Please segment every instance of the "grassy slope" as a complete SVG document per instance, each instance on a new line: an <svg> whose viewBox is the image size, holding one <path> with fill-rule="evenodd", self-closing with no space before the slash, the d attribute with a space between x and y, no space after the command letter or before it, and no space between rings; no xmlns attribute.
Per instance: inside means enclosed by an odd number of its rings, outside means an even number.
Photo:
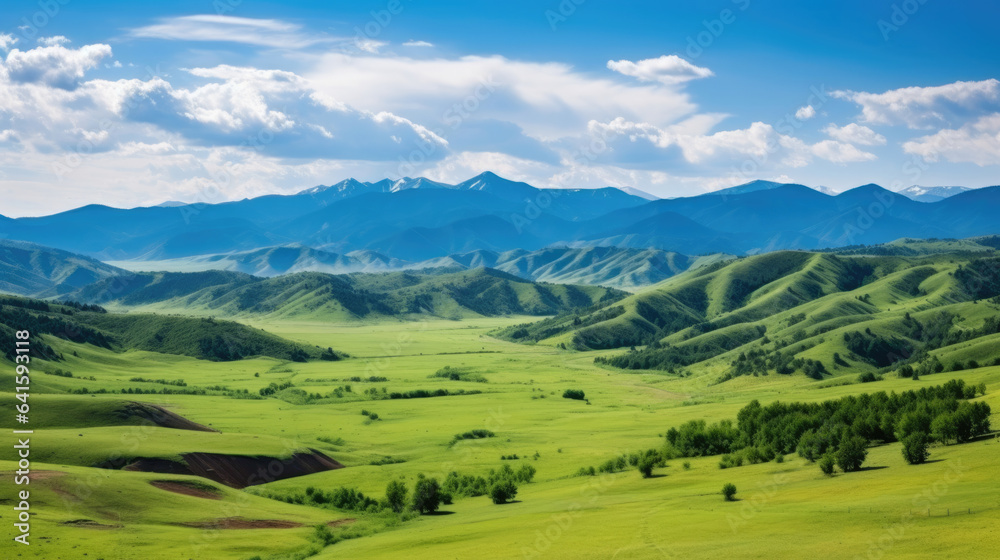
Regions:
<svg viewBox="0 0 1000 560"><path fill-rule="evenodd" d="M354 531L377 534L332 545L317 558L365 558L518 557L599 558L715 557L722 547L731 558L864 555L890 524L912 509L914 496L933 487L956 464L964 470L931 505L932 517L917 517L893 543L892 553L899 558L920 558L934 552L973 558L1000 545L1000 535L988 529L1000 521L994 486L996 443L991 440L932 449L932 463L916 467L903 465L897 444L871 449L869 466L883 467L828 479L800 459L719 471L716 458L693 459L689 472L677 460L658 472L666 477L643 480L633 470L599 479L572 476L579 467L598 463L619 452L658 446L665 429L694 418L729 419L750 399L816 401L878 390L906 390L959 378L989 386L985 400L1000 411L1000 367L928 375L917 381L893 378L873 384L840 385L794 376L748 377L713 386L710 371L686 377L652 373L626 374L593 366L591 353L564 352L545 345L518 345L484 336L488 331L521 319L479 319L460 322L442 321L342 325L306 321L257 323L271 332L307 344L343 348L356 357L338 362L289 363L269 358L220 363L146 352L119 353L58 340L52 342L77 377L94 375L97 381L36 375L36 461L36 466L68 473L38 483L36 534L55 537L19 551L27 558L74 557L74 547L87 548L93 557L156 559L198 557L245 560L257 554L270 558L309 546L309 529L219 531L200 553L190 549L206 532L175 524L236 514L255 519L286 519L308 524L345 517L358 518ZM537 482L521 487L517 503L495 507L485 498L462 499L444 509L455 514L420 518L398 526L373 515L291 506L226 489L224 502L174 495L148 486L148 480L164 476L84 469L102 454L129 453L169 457L189 451L276 453L305 446L319 448L349 468L268 484L273 491L300 492L306 487L352 486L379 497L388 481L401 477L411 486L418 472L442 476L450 470L480 474L499 465L500 454L539 455ZM222 432L217 434L107 424L69 429L48 410L99 410L126 397L43 394L81 386L121 388L131 376L185 380L189 386L225 385L254 391L272 381L288 380L311 392L328 392L352 376L381 375L389 381L353 383L354 395L327 404L293 405L278 399L256 401L185 395L127 396L160 405ZM408 400L361 400L355 395L370 386L396 390L473 387L487 392L479 395ZM486 385L427 377L444 365L467 368L488 378ZM453 434L476 428L493 429L498 437L448 446ZM70 519L89 519L125 527L105 530L56 525ZM735 482L744 501L726 504L717 493L724 482ZM565 388L584 389L592 404L558 398ZM376 467L367 463L387 454L407 462ZM79 510L67 510L59 496L79 496ZM2 363L0 381L9 388L11 363ZM377 411L382 420L368 424L360 409ZM9 475L0 478L4 496L12 489ZM99 480L96 492L78 483ZM336 445L318 438L342 438ZM953 515L971 507L973 515ZM35 369L51 367L40 360Z"/></svg>

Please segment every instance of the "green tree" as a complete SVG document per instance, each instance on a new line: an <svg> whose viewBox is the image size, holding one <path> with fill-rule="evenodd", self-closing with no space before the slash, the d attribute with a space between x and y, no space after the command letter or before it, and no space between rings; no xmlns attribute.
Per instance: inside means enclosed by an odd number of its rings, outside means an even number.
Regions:
<svg viewBox="0 0 1000 560"><path fill-rule="evenodd" d="M910 464L920 464L925 462L929 456L928 449L928 438L926 434L921 432L917 432L905 437L902 441L902 453L905 460Z"/></svg>
<svg viewBox="0 0 1000 560"><path fill-rule="evenodd" d="M386 490L386 500L390 508L397 513L402 512L405 506L408 491L405 485L402 481L395 480L388 483Z"/></svg>
<svg viewBox="0 0 1000 560"><path fill-rule="evenodd" d="M517 487L511 479L507 478L502 478L494 482L489 489L488 494L494 504L502 504L506 503L514 498L518 491Z"/></svg>
<svg viewBox="0 0 1000 560"><path fill-rule="evenodd" d="M412 504L412 508L421 514L432 513L436 511L439 507L441 502L440 489L438 482L435 478L427 478L422 474L420 474L414 488Z"/></svg>
<svg viewBox="0 0 1000 560"><path fill-rule="evenodd" d="M656 457L648 454L641 456L638 460L637 467L643 478L651 478L653 470L656 465L657 461Z"/></svg>
<svg viewBox="0 0 1000 560"><path fill-rule="evenodd" d="M722 491L723 496L726 501L734 501L737 490L736 486L732 483L728 483L723 486Z"/></svg>
<svg viewBox="0 0 1000 560"><path fill-rule="evenodd" d="M864 438L853 436L842 441L836 453L836 461L838 466L845 472L851 472L859 470L867 455L867 442Z"/></svg>
<svg viewBox="0 0 1000 560"><path fill-rule="evenodd" d="M943 413L934 418L931 424L931 433L934 439L945 444L957 440L958 428L955 413Z"/></svg>
<svg viewBox="0 0 1000 560"><path fill-rule="evenodd" d="M835 460L832 454L828 453L819 458L818 464L822 472L830 477L833 474L835 465Z"/></svg>

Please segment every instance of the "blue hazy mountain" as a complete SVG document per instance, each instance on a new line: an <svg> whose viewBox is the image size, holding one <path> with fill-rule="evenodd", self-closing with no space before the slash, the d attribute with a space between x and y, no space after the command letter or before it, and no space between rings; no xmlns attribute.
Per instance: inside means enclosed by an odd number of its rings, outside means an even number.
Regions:
<svg viewBox="0 0 1000 560"><path fill-rule="evenodd" d="M92 205L49 216L0 220L0 237L24 240L105 260L159 260L232 253L293 244L340 254L369 250L390 259L418 261L473 251L538 250L547 247L613 247L670 251L690 255L714 253L745 254L783 249L812 249L887 242L900 238L963 238L1000 232L1000 186L968 190L933 203L919 202L871 183L833 196L802 185L759 181L700 196L651 200L613 188L583 189L541 189L487 172L453 185L420 178L364 182L352 179L287 195L272 195L223 203L123 209Z"/></svg>

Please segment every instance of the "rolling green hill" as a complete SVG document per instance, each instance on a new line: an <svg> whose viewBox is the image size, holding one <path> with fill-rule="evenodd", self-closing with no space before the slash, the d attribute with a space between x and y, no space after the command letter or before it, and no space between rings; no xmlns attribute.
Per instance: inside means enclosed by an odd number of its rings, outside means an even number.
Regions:
<svg viewBox="0 0 1000 560"><path fill-rule="evenodd" d="M38 297L50 297L62 295L94 282L123 273L124 271L91 258L61 250L26 242L0 239L0 291L14 294Z"/></svg>
<svg viewBox="0 0 1000 560"><path fill-rule="evenodd" d="M820 380L843 370L876 374L897 369L908 375L965 368L985 353L974 344L981 339L984 344L1000 330L996 317L1000 311L1000 259L957 253L918 257L850 257L808 252L778 252L719 264L686 273L618 302L558 316L535 323L509 327L495 332L496 336L512 341L544 343L583 350L633 347L626 354L598 356L598 362L623 369L650 369L686 373L693 364L713 378L723 381L744 375L790 374L798 371ZM958 343L968 350L955 351Z"/></svg>
<svg viewBox="0 0 1000 560"><path fill-rule="evenodd" d="M204 318L166 316L148 313L121 314L107 312L98 306L69 303L56 304L20 297L2 297L0 301L0 344L7 358L13 360L17 331L26 330L31 333L30 346L35 356L53 361L61 359L60 354L51 347L49 337L77 343L83 343L115 351L140 350L222 361L231 361L253 356L263 356L300 361L319 356L322 351L317 347L307 347L240 323ZM338 359L339 354L327 352L326 359Z"/></svg>
<svg viewBox="0 0 1000 560"><path fill-rule="evenodd" d="M340 319L427 314L452 318L517 314L546 315L624 298L625 292L596 286L578 286L535 283L493 269L480 268L471 270L437 269L383 273L358 273L343 275L305 272L264 279L241 273L214 271L194 273L139 273L113 278L85 287L72 295L83 301L156 310L183 310L187 313L226 315L230 316L309 317Z"/></svg>

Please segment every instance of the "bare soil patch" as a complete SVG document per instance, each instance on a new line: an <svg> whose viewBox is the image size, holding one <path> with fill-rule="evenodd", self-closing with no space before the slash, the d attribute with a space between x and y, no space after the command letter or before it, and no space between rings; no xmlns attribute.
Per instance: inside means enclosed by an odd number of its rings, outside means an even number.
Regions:
<svg viewBox="0 0 1000 560"><path fill-rule="evenodd" d="M150 482L151 486L167 491L179 494L201 498L219 500L222 498L222 494L216 489L210 486L191 481L156 480Z"/></svg>

